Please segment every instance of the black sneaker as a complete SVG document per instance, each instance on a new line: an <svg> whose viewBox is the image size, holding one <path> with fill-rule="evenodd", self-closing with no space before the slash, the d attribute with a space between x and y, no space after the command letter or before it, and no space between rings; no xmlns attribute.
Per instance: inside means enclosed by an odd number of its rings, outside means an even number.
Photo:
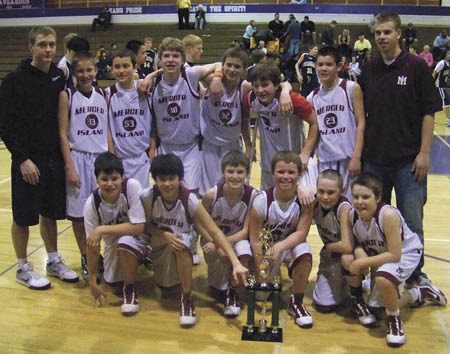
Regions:
<svg viewBox="0 0 450 354"><path fill-rule="evenodd" d="M373 326L376 322L376 318L370 311L368 307L363 298L354 296L351 296L352 310L353 313L357 316L360 323L364 326L368 327Z"/></svg>
<svg viewBox="0 0 450 354"><path fill-rule="evenodd" d="M196 323L196 315L192 295L191 293L187 294L183 294L181 295L180 314L180 325L183 327L191 327L195 325Z"/></svg>
<svg viewBox="0 0 450 354"><path fill-rule="evenodd" d="M87 259L85 255L82 255L81 258L81 274L84 281L88 282L89 279L88 274L88 270Z"/></svg>
<svg viewBox="0 0 450 354"><path fill-rule="evenodd" d="M136 314L139 310L139 303L137 293L134 284L129 284L123 287L123 303L121 306L121 311L123 315L127 316L131 316Z"/></svg>
<svg viewBox="0 0 450 354"><path fill-rule="evenodd" d="M406 341L405 332L404 334L403 324L400 316L387 316L386 321L387 332L386 339L388 346L394 347L398 347L403 345Z"/></svg>
<svg viewBox="0 0 450 354"><path fill-rule="evenodd" d="M228 317L236 317L240 315L241 311L241 306L238 301L238 295L237 291L234 287L230 287L227 291L225 298L224 307L224 315Z"/></svg>

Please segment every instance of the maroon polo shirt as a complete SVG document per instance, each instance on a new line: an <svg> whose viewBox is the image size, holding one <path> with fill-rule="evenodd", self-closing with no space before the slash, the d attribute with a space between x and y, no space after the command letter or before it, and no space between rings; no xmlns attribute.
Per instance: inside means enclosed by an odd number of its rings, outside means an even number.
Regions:
<svg viewBox="0 0 450 354"><path fill-rule="evenodd" d="M424 60L418 56L403 51L391 65L386 65L381 56L377 56L363 67L360 83L363 91L366 116L366 123L364 137L363 160L375 164L385 166L396 166L412 162L420 151L422 123L425 114L433 114L441 110L441 99L432 78L431 72Z"/></svg>

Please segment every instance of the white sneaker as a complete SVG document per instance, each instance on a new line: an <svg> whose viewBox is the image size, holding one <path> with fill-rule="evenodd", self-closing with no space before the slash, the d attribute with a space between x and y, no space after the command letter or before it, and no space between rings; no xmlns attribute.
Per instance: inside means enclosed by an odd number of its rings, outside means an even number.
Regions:
<svg viewBox="0 0 450 354"><path fill-rule="evenodd" d="M447 302L447 300L445 296L440 289L433 285L428 285L426 286L420 286L417 288L419 292L419 295L418 302L421 302L426 300L441 306L446 306Z"/></svg>
<svg viewBox="0 0 450 354"><path fill-rule="evenodd" d="M224 315L227 317L236 317L240 315L241 311L241 306L238 301L238 294L236 289L231 287L227 290L227 291L225 299L224 308Z"/></svg>
<svg viewBox="0 0 450 354"><path fill-rule="evenodd" d="M192 297L192 294L182 294L181 297L180 320L180 325L183 327L191 327L195 325L196 323L196 315Z"/></svg>
<svg viewBox="0 0 450 354"><path fill-rule="evenodd" d="M47 263L46 269L47 273L47 275L57 277L62 280L68 282L76 282L79 280L79 276L75 272L65 265L63 261L59 255L58 257L54 258L53 261Z"/></svg>
<svg viewBox="0 0 450 354"><path fill-rule="evenodd" d="M446 125L446 127L450 127L450 118L447 118Z"/></svg>
<svg viewBox="0 0 450 354"><path fill-rule="evenodd" d="M289 302L287 310L288 314L293 317L295 322L299 327L304 328L311 328L313 325L313 319L311 315L304 304L297 302L294 295L290 295Z"/></svg>
<svg viewBox="0 0 450 354"><path fill-rule="evenodd" d="M201 259L200 255L196 254L193 254L193 265L199 265L201 263Z"/></svg>
<svg viewBox="0 0 450 354"><path fill-rule="evenodd" d="M125 316L131 316L136 314L139 310L139 303L137 293L134 284L127 284L129 285L123 287L123 303L121 306L121 313Z"/></svg>
<svg viewBox="0 0 450 354"><path fill-rule="evenodd" d="M386 339L388 346L394 347L398 347L403 345L406 341L405 332L404 334L403 324L400 316L387 316L386 320L387 332Z"/></svg>
<svg viewBox="0 0 450 354"><path fill-rule="evenodd" d="M50 288L51 285L50 281L33 270L33 267L31 263L27 263L19 267L19 268L16 272L16 281L21 284L26 286L34 290L44 290Z"/></svg>
<svg viewBox="0 0 450 354"><path fill-rule="evenodd" d="M376 318L370 311L367 305L361 297L359 298L355 296L351 296L352 308L352 312L357 316L359 321L363 326L370 327L376 324Z"/></svg>

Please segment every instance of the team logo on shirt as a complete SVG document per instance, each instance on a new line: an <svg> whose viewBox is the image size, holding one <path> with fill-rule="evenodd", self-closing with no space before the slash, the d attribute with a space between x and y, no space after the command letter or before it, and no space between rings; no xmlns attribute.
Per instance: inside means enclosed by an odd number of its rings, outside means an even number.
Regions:
<svg viewBox="0 0 450 354"><path fill-rule="evenodd" d="M325 115L323 119L324 121L325 126L330 129L337 127L338 121L336 114L332 113L329 113Z"/></svg>
<svg viewBox="0 0 450 354"><path fill-rule="evenodd" d="M99 120L95 114L90 114L86 116L85 121L87 127L91 129L94 129L98 127L99 121Z"/></svg>
<svg viewBox="0 0 450 354"><path fill-rule="evenodd" d="M179 115L181 110L180 106L177 103L173 102L167 106L167 112L171 117L175 117Z"/></svg>
<svg viewBox="0 0 450 354"><path fill-rule="evenodd" d="M407 84L407 77L405 76L398 76L398 78L397 85L406 86Z"/></svg>
<svg viewBox="0 0 450 354"><path fill-rule="evenodd" d="M222 123L229 123L232 118L232 114L230 110L228 109L224 109L219 112L219 118Z"/></svg>

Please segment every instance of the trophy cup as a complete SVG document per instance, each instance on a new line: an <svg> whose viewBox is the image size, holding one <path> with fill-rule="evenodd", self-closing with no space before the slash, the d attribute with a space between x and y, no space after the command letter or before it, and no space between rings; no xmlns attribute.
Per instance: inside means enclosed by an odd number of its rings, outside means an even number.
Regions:
<svg viewBox="0 0 450 354"><path fill-rule="evenodd" d="M248 294L247 309L247 320L246 324L243 328L241 340L276 342L282 342L282 328L279 327L279 316L281 293L281 285L279 276L275 276L273 281L269 281L269 269L270 263L273 253L273 247L274 239L271 230L263 229L258 236L258 243L261 247L261 255L257 255L261 257L260 268L260 282L258 283L254 275L249 275L247 290ZM264 292L264 301L263 301L261 314L262 318L258 322L258 326L255 325L255 312L256 298L255 300L256 291ZM270 293L272 306L271 311L271 323L269 327L266 317L267 315L267 298Z"/></svg>

